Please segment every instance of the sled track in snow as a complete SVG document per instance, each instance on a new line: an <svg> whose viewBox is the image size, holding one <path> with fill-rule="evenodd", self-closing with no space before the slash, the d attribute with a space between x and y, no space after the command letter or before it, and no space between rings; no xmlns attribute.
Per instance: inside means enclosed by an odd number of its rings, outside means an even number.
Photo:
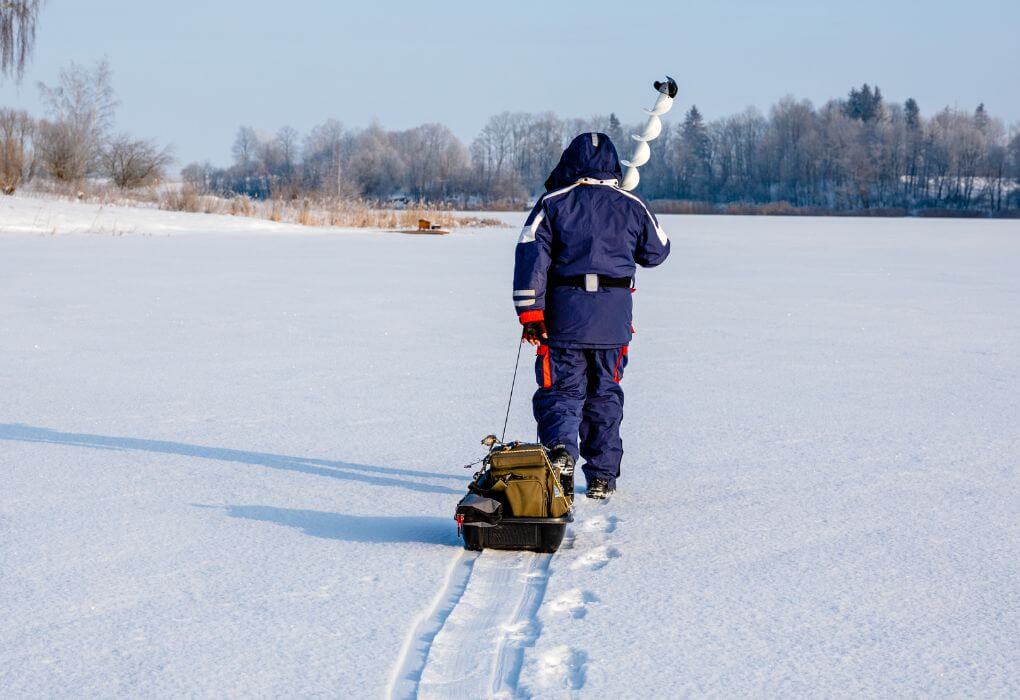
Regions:
<svg viewBox="0 0 1020 700"><path fill-rule="evenodd" d="M527 552L504 552L488 550L481 554L461 551L451 564L442 589L408 635L391 679L388 696L396 699L481 698L488 697L513 698L518 696L518 685L525 649L533 645L541 630L536 616L546 592L552 555Z"/></svg>

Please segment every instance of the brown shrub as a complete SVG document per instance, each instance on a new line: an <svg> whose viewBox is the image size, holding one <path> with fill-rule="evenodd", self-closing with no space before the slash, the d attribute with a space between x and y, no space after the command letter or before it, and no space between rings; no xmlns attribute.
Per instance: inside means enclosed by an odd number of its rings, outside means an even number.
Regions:
<svg viewBox="0 0 1020 700"><path fill-rule="evenodd" d="M136 188L153 184L162 179L166 167L174 161L168 149L161 149L151 141L137 140L121 135L111 140L102 150L101 159L105 174L120 188Z"/></svg>
<svg viewBox="0 0 1020 700"><path fill-rule="evenodd" d="M190 184L186 184L179 188L169 188L163 192L158 204L160 209L171 211L190 212L194 213L204 211L202 198L197 187Z"/></svg>
<svg viewBox="0 0 1020 700"><path fill-rule="evenodd" d="M0 191L7 195L13 194L21 182L29 175L31 159L30 144L35 128L35 123L26 111L6 109L0 109Z"/></svg>
<svg viewBox="0 0 1020 700"><path fill-rule="evenodd" d="M252 202L248 197L242 196L235 196L228 200L229 204L228 213L233 216L252 217L254 210Z"/></svg>

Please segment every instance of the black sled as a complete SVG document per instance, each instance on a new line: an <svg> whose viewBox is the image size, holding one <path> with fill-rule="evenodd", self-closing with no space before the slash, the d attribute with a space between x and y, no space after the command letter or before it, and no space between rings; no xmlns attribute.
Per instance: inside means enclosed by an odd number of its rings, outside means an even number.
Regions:
<svg viewBox="0 0 1020 700"><path fill-rule="evenodd" d="M466 549L476 551L487 549L522 550L550 553L557 551L564 537L566 525L573 520L572 484L563 483L568 477L562 477L550 462L547 449L543 445L516 442L503 444L490 435L482 442L491 449L468 487L468 494L458 503L455 518Z"/></svg>

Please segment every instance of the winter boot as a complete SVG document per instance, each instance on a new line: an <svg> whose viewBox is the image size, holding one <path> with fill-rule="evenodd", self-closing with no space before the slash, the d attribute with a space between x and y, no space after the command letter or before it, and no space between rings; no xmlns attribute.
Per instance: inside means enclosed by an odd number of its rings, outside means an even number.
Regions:
<svg viewBox="0 0 1020 700"><path fill-rule="evenodd" d="M566 496L572 500L574 495L574 482L573 478L575 463L573 458L562 444L551 449L549 453L549 458L553 468L559 472L561 485Z"/></svg>
<svg viewBox="0 0 1020 700"><path fill-rule="evenodd" d="M608 499L616 490L611 488L607 479L596 477L589 482L586 495L591 499L603 500Z"/></svg>

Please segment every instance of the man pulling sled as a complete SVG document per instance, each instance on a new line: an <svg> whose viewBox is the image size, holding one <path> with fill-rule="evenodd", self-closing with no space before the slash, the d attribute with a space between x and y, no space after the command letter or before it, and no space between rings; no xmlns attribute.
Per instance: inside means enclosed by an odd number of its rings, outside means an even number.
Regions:
<svg viewBox="0 0 1020 700"><path fill-rule="evenodd" d="M513 297L525 341L537 346L536 375L539 386L532 400L540 441L549 449L551 462L562 473L572 475L575 462L583 456L588 498L605 499L614 492L623 454L620 426L623 415L624 394L620 384L628 361L628 349L632 334L632 290L636 266L653 267L667 259L671 244L644 200L620 187L623 174L615 146L604 133L587 133L576 136L545 183L546 191L529 215L516 248Z"/></svg>
<svg viewBox="0 0 1020 700"><path fill-rule="evenodd" d="M490 435L482 442L490 449L455 515L467 549L531 549L542 552L555 552L572 517L574 466L583 456L588 498L604 500L614 493L623 455L620 427L625 399L620 383L628 362L628 349L632 334L632 296L636 266L654 267L669 257L670 241L645 202L631 191L639 181L637 168L649 160L649 143L662 131L659 116L669 110L678 88L671 78L654 84L659 95L642 133L633 137L637 143L631 161L620 161L615 146L605 133L585 133L574 138L545 183L545 190L528 217L515 250L513 297L524 341L536 347L535 375L539 386L532 400L540 444L505 443Z"/></svg>

